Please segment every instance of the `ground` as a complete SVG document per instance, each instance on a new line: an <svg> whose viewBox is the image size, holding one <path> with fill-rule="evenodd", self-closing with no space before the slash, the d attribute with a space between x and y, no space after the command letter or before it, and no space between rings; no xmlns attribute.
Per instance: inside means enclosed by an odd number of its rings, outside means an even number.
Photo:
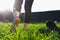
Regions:
<svg viewBox="0 0 60 40"><path fill-rule="evenodd" d="M45 23L35 23L37 22L33 23L29 23L28 29L27 30L23 30L23 23L20 23L17 28L17 32L12 32L11 34L10 29L10 28L12 24L11 22L5 23L7 22L0 22L0 40L60 40L60 34L57 33L59 32L53 31L52 31L49 33L44 32L44 34L39 32L38 30L41 28L45 28L46 29L47 28ZM60 27L60 23L55 24L59 27Z"/></svg>

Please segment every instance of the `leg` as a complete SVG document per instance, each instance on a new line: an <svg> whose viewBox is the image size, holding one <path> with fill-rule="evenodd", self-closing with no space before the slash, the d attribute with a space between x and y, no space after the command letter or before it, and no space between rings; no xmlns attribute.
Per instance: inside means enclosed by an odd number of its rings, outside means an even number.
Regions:
<svg viewBox="0 0 60 40"><path fill-rule="evenodd" d="M18 25L15 21L17 17L18 19L20 14L21 8L21 6L23 2L23 0L15 0L14 9L13 8L14 14L13 12L14 19L12 25L11 30L16 31L16 26Z"/></svg>
<svg viewBox="0 0 60 40"><path fill-rule="evenodd" d="M31 13L31 9L33 2L33 0L25 0L25 20L24 25L24 29L26 29L30 20Z"/></svg>

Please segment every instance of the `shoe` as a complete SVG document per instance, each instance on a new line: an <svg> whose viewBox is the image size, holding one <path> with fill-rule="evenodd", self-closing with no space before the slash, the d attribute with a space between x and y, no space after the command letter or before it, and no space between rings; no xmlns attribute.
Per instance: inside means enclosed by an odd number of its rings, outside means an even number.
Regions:
<svg viewBox="0 0 60 40"><path fill-rule="evenodd" d="M16 26L14 25L12 25L10 31L11 32L16 32Z"/></svg>
<svg viewBox="0 0 60 40"><path fill-rule="evenodd" d="M19 24L21 20L19 19L21 18L16 18L15 20L15 24Z"/></svg>

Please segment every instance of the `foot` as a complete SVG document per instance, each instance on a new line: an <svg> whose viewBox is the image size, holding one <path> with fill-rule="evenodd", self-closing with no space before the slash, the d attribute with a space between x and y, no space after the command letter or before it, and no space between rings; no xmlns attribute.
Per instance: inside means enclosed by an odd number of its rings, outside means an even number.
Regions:
<svg viewBox="0 0 60 40"><path fill-rule="evenodd" d="M19 24L21 20L19 19L21 18L16 17L18 18L16 18L14 23L17 24Z"/></svg>
<svg viewBox="0 0 60 40"><path fill-rule="evenodd" d="M16 25L12 25L10 31L11 32L16 32Z"/></svg>
<svg viewBox="0 0 60 40"><path fill-rule="evenodd" d="M28 28L28 23L24 23L24 28L22 29L27 30L28 29L27 26Z"/></svg>

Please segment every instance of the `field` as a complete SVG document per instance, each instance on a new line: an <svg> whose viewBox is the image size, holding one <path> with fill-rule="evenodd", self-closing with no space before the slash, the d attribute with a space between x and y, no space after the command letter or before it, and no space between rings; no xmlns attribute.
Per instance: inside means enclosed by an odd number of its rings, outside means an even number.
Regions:
<svg viewBox="0 0 60 40"><path fill-rule="evenodd" d="M17 28L17 32L12 32L11 34L10 29L10 28L12 24L11 22L5 23L7 22L2 23L4 22L0 22L0 40L60 40L60 34L57 33L59 32L54 31L48 32L50 33L44 32L45 33L40 33L39 29L42 28L46 29L47 28L45 23L29 23L28 29L27 30L23 30L23 23L20 23ZM59 27L60 27L60 23L55 24Z"/></svg>

